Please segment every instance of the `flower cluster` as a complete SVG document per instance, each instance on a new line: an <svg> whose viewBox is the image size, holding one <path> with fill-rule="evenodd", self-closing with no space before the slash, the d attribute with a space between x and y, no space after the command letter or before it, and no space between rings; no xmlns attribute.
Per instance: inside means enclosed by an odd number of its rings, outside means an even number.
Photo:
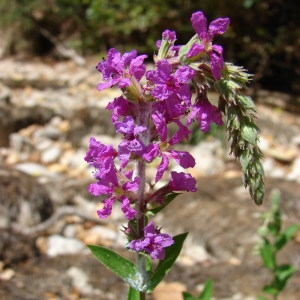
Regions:
<svg viewBox="0 0 300 300"><path fill-rule="evenodd" d="M163 205L165 199L169 194L180 191L196 192L196 181L190 174L182 172L170 172L168 183L159 189L155 189L156 183L166 176L166 172L169 168L169 160L173 160L184 169L195 167L195 160L190 153L174 149L175 145L189 138L191 131L189 127L196 120L202 131L208 131L213 122L222 126L222 116L218 108L210 103L207 97L207 82L203 80L202 72L203 68L210 73L211 84L220 79L223 66L222 47L217 45L212 45L212 40L215 34L225 33L230 21L226 18L221 18L212 22L207 29L206 19L202 12L195 12L191 18L191 22L196 34L186 46L175 45L176 35L174 31L167 30L162 33L162 40L157 42L158 52L154 59L155 63L155 69L146 71L145 59L147 55L138 55L135 50L122 55L119 51L113 48L108 51L107 59L102 61L98 64L97 69L102 74L104 82L98 85L98 91L115 86L122 91L121 95L108 104L107 109L112 112L112 122L117 133L121 134L123 138L116 150L112 145L107 146L92 138L85 159L95 170L94 176L97 181L89 185L89 192L95 196L104 196L103 208L97 211L100 218L106 218L111 214L113 205L119 201L125 216L129 221L127 230L129 241L128 247L132 250L149 254L152 259L164 259L164 249L173 243L172 237L167 234L162 234L151 221L148 225L146 215L149 204ZM153 190L146 190L145 167L157 159L159 160L155 178L150 186ZM169 126L177 128L170 135ZM192 91L195 91L196 97L192 97Z"/></svg>

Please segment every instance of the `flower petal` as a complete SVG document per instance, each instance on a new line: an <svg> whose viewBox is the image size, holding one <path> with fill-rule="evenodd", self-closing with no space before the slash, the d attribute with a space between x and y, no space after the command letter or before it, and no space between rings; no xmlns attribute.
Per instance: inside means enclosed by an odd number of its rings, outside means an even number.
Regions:
<svg viewBox="0 0 300 300"><path fill-rule="evenodd" d="M197 191L196 184L196 180L189 174L188 174L181 172L180 173L176 172L171 172L171 179L169 185L173 192L174 191L190 191L194 192Z"/></svg>
<svg viewBox="0 0 300 300"><path fill-rule="evenodd" d="M198 11L198 12L193 13L191 19L192 25L194 29L201 39L205 39L207 34L207 20L205 16L202 11Z"/></svg>
<svg viewBox="0 0 300 300"><path fill-rule="evenodd" d="M223 66L224 62L223 61L223 57L222 52L223 54L223 49L221 46L217 45L213 45L212 48L214 50L209 53L211 61L211 70L213 75L216 80L220 80L221 78L221 73Z"/></svg>
<svg viewBox="0 0 300 300"><path fill-rule="evenodd" d="M228 27L230 22L229 18L218 18L210 23L208 30L208 37L211 41L212 40L215 34L222 34L226 31Z"/></svg>

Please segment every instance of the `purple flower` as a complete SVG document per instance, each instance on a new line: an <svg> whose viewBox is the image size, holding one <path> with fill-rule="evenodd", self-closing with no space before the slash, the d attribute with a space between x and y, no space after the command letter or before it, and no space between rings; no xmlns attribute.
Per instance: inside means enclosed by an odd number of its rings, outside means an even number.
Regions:
<svg viewBox="0 0 300 300"><path fill-rule="evenodd" d="M163 39L167 40L172 43L174 43L176 39L176 33L175 31L165 30L162 34Z"/></svg>
<svg viewBox="0 0 300 300"><path fill-rule="evenodd" d="M125 215L126 219L132 220L135 216L135 210L130 207L130 202L129 198L130 192L138 190L139 186L139 180L136 176L132 182L127 177L126 181L119 184L119 182L112 182L105 177L95 183L90 184L88 188L89 191L92 195L97 196L105 195L108 197L103 201L104 205L102 209L97 211L98 216L103 219L108 217L111 213L113 204L117 201L121 201L121 208Z"/></svg>
<svg viewBox="0 0 300 300"><path fill-rule="evenodd" d="M196 184L196 180L189 174L188 174L181 172L180 173L176 172L171 172L171 177L170 181L169 186L172 191L188 191L195 192L197 191Z"/></svg>
<svg viewBox="0 0 300 300"><path fill-rule="evenodd" d="M189 136L192 132L188 127L180 122L180 120L174 120L174 122L179 128L179 130L173 135L169 141L169 144L172 145L179 143L183 140L185 139L188 140L189 138Z"/></svg>
<svg viewBox="0 0 300 300"><path fill-rule="evenodd" d="M223 34L227 30L229 23L229 18L219 18L211 22L207 30L207 19L201 11L199 11L192 14L191 21L194 29L198 35L200 39L200 44L197 43L193 44L187 54L187 57L190 58L195 56L202 52L207 52L210 57L211 63L211 68L213 76L218 80L221 78L221 71L223 67L223 48L218 45L212 45L212 41L215 34Z"/></svg>
<svg viewBox="0 0 300 300"><path fill-rule="evenodd" d="M119 120L120 117L123 116L133 115L135 109L135 105L127 100L121 96L117 98L116 98L111 102L107 105L106 109L112 111L112 122L114 123Z"/></svg>
<svg viewBox="0 0 300 300"><path fill-rule="evenodd" d="M137 252L143 252L150 254L151 259L156 259L163 260L165 257L165 248L170 246L175 243L173 239L169 234L160 233L160 230L156 228L151 221L144 229L144 237L140 239L131 241L128 248Z"/></svg>
<svg viewBox="0 0 300 300"><path fill-rule="evenodd" d="M145 73L146 68L143 62L147 55L143 55L137 56L137 51L133 50L122 55L121 56L120 52L113 48L108 51L107 60L104 60L97 65L96 69L103 75L103 79L105 82L98 85L98 90L100 91L106 88L109 88L113 86L118 84L118 88L125 88L130 86L131 82L130 78L133 76L139 81Z"/></svg>
<svg viewBox="0 0 300 300"><path fill-rule="evenodd" d="M129 140L134 138L138 136L139 134L147 129L145 126L136 126L134 120L131 116L126 116L123 121L124 122L116 121L114 124L116 131L124 135L125 138Z"/></svg>
<svg viewBox="0 0 300 300"><path fill-rule="evenodd" d="M181 167L186 168L195 167L195 160L193 156L189 153L185 151L180 151L168 149L170 145L166 142L162 141L161 143L153 143L148 146L146 151L142 157L148 162L152 162L156 157L161 157L161 161L157 169L156 177L155 178L155 182L158 182L162 177L164 173L168 168L169 162L169 158L174 159Z"/></svg>
<svg viewBox="0 0 300 300"><path fill-rule="evenodd" d="M131 116L125 116L123 122L117 120L114 124L116 131L124 135L123 141L119 144L118 149L118 156L121 162L121 166L124 167L126 166L129 160L131 153L141 156L144 154L146 147L143 143L139 138L139 135L147 129L146 127L142 126L136 126L134 120Z"/></svg>
<svg viewBox="0 0 300 300"><path fill-rule="evenodd" d="M104 176L109 177L111 182L116 182L117 180L115 174L114 158L117 156L118 152L114 149L112 145L107 146L98 141L92 137L90 140L89 149L86 154L84 159L93 167L97 170L94 176L97 179Z"/></svg>
<svg viewBox="0 0 300 300"><path fill-rule="evenodd" d="M197 118L200 128L203 132L207 132L210 128L211 123L215 123L218 125L223 125L222 117L221 113L216 106L212 105L205 96L201 99L197 99L199 100L192 106L192 109L187 121L187 125L191 124L194 119Z"/></svg>
<svg viewBox="0 0 300 300"><path fill-rule="evenodd" d="M173 75L172 72L172 66L164 59L157 62L156 66L158 70L151 70L146 72L146 78L156 84L152 92L152 96L157 99L161 101L168 99L178 99L178 104L182 101L189 102L191 98L191 92L188 83L189 80L192 79L195 73L192 69L186 66L182 66L177 69Z"/></svg>

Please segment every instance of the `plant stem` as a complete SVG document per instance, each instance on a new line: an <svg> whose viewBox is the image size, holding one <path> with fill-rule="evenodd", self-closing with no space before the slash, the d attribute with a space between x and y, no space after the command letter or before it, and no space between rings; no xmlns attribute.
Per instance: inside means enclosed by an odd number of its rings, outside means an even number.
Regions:
<svg viewBox="0 0 300 300"><path fill-rule="evenodd" d="M139 188L137 192L137 199L135 210L136 208L137 231L138 237L143 237L144 233L144 229L146 225L145 214L146 207L145 198L146 174L146 163L144 159L140 158L136 161L135 174L139 178L140 182ZM136 121L139 126L146 126L146 131L142 132L140 137L142 142L146 145L150 144L149 143L150 135L149 120L151 111L151 104L143 102L138 105L137 119ZM136 264L137 268L140 278L140 287L146 284L148 279L146 265L146 259L144 255L137 253L136 256ZM146 293L140 291L140 300L146 300Z"/></svg>

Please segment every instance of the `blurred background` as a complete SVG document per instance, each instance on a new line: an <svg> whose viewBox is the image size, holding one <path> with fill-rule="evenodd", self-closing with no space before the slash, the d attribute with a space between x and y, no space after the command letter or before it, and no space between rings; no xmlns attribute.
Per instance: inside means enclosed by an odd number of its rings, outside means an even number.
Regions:
<svg viewBox="0 0 300 300"><path fill-rule="evenodd" d="M189 20L192 12L203 9L209 21L221 16L228 16L231 21L231 26L224 36L215 38L225 47L225 59L244 66L255 75L255 83L265 88L294 93L300 93L300 25L299 21L300 7L298 0L207 0L195 1L189 0L153 1L129 0L73 0L2 0L0 4L1 17L0 22L0 28L4 45L4 55L27 55L38 56L53 55L55 40L61 43L67 48L76 49L80 55L86 56L105 52L111 47L117 47L121 52L134 48L141 53L152 54L155 50L155 41L160 38L162 31L166 28L177 32L178 44L187 42L193 33Z"/></svg>
<svg viewBox="0 0 300 300"><path fill-rule="evenodd" d="M179 45L186 43L194 34L190 21L191 13L202 9L209 22L219 17L230 17L231 25L225 34L215 37L214 42L223 46L225 61L246 67L254 76L249 91L258 108L257 123L260 129L260 147L264 154L263 165L266 176L266 197L263 205L257 208L242 184L240 164L229 154L230 150L224 127L212 126L210 132L205 134L194 126L191 141L178 146L196 156L197 165L191 172L197 179L198 190L195 194L185 193L168 206L155 221L166 232L173 234L190 232L178 262L150 300L182 300L181 291L186 290L198 295L208 277L214 281L214 300L255 300L264 285L271 281L271 277L254 251L263 214L270 209L270 200L274 189L279 190L284 227L300 221L300 10L299 0L150 0L0 0L0 299L9 300L94 300L114 300L125 299L127 287L88 253L86 244L104 245L127 257L131 254L123 248L126 242L119 227L124 221L122 212L116 207L109 220L100 220L96 215L97 208L101 207L99 199L88 194L87 185L93 181L92 172L84 160L91 135L103 143L117 147L121 140L111 124L111 115L105 108L108 102L121 94L115 87L98 93L96 88L102 77L94 68L112 46L122 52L134 49L149 55L148 64L156 50L155 44L164 29L176 30ZM300 293L300 233L279 256L280 263L294 264L297 271L279 300L298 300ZM210 100L217 101L217 95L213 92L208 95ZM148 170L153 179L155 166L150 165ZM178 171L176 164L170 164L170 169Z"/></svg>

